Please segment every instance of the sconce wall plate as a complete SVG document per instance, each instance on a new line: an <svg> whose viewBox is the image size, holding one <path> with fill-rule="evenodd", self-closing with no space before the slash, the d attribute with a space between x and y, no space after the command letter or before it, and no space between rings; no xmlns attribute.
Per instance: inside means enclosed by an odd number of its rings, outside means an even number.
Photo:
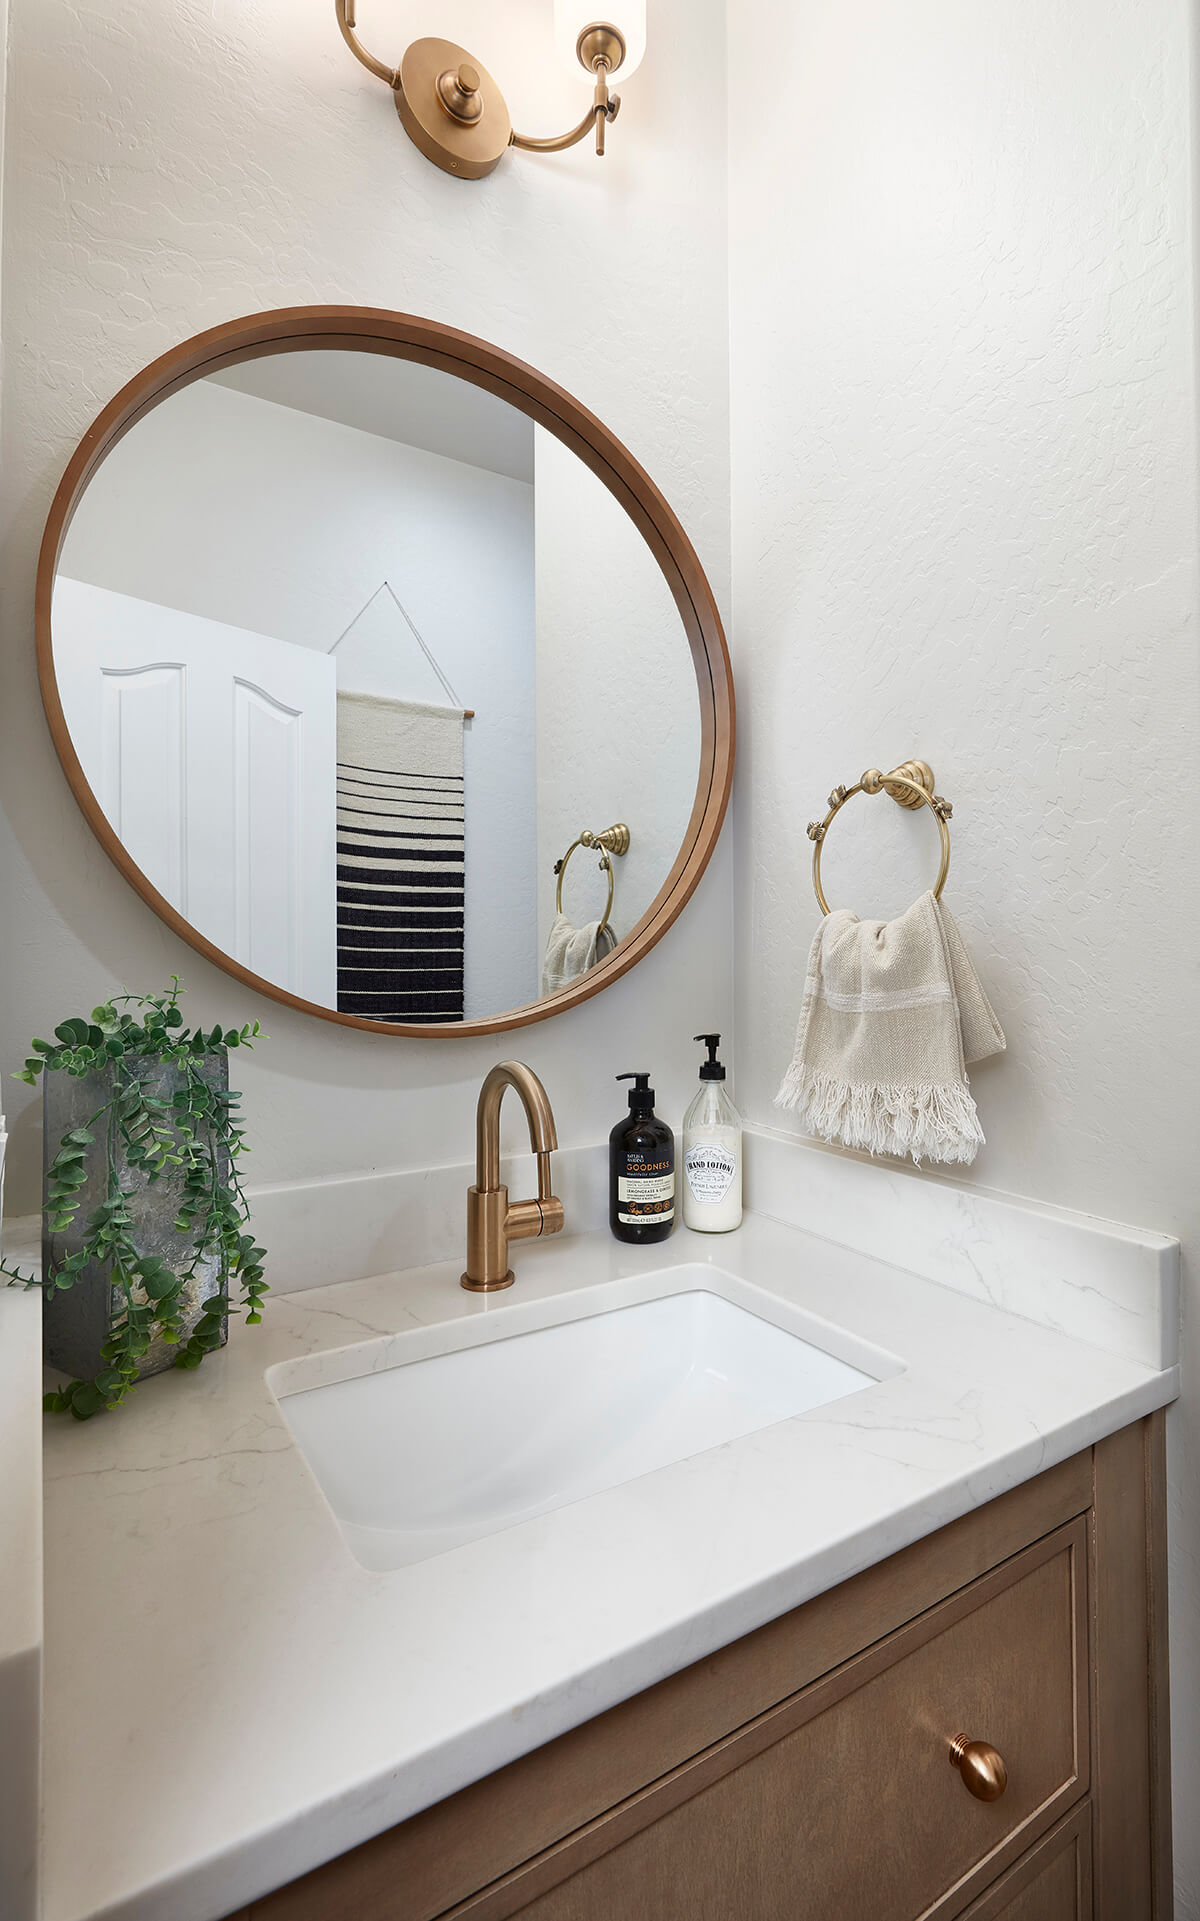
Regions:
<svg viewBox="0 0 1200 1921"><path fill-rule="evenodd" d="M619 112L620 98L608 92L608 77L625 63L629 53L626 37L617 26L601 19L586 20L575 40L575 56L594 81L593 103L581 121L564 135L548 138L525 136L513 131L505 99L493 77L462 47L437 37L420 38L408 48L399 67L393 68L368 52L356 35L355 0L335 0L338 25L347 44L363 66L391 87L399 117L410 138L429 161L458 178L479 179L493 171L509 146L546 153L565 150L595 132L596 153L604 155L606 129ZM645 32L641 32L631 62L636 66Z"/></svg>
<svg viewBox="0 0 1200 1921"><path fill-rule="evenodd" d="M512 142L512 127L504 97L491 75L457 44L431 37L416 40L404 54L394 95L397 112L408 135L426 158L446 171L471 180L484 177L494 169Z"/></svg>

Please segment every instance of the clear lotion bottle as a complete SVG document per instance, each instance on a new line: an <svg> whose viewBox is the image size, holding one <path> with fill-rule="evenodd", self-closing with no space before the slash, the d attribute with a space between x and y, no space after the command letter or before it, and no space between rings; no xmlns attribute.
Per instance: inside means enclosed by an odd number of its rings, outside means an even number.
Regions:
<svg viewBox="0 0 1200 1921"><path fill-rule="evenodd" d="M742 1220L742 1122L724 1086L726 1070L716 1057L720 1034L694 1036L708 1047L708 1059L700 1066L700 1089L686 1113L683 1125L683 1218L686 1228L718 1234L739 1228Z"/></svg>

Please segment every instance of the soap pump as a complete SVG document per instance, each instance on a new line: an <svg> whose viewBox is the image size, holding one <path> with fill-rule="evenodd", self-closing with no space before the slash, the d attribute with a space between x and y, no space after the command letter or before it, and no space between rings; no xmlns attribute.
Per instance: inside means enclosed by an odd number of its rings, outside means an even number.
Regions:
<svg viewBox="0 0 1200 1921"><path fill-rule="evenodd" d="M671 1128L654 1114L655 1092L649 1085L649 1073L643 1072L615 1076L635 1083L628 1093L629 1114L610 1133L610 1224L613 1235L620 1241L642 1245L665 1241L673 1229L675 1217L675 1140Z"/></svg>
<svg viewBox="0 0 1200 1921"><path fill-rule="evenodd" d="M716 1058L721 1035L712 1033L693 1037L707 1046L707 1058L699 1068L700 1088L684 1117L683 1136L684 1183L683 1188L683 1219L686 1227L703 1232L727 1232L739 1227L742 1219L742 1121L724 1086L726 1067Z"/></svg>

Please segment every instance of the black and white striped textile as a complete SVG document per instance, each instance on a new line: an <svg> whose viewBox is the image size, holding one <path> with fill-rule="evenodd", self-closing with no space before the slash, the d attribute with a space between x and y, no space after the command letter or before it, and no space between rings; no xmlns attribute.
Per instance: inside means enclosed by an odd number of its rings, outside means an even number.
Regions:
<svg viewBox="0 0 1200 1921"><path fill-rule="evenodd" d="M337 853L338 1010L382 1021L425 1023L462 1020L464 947L464 826L463 719L461 711L358 694L338 692Z"/></svg>

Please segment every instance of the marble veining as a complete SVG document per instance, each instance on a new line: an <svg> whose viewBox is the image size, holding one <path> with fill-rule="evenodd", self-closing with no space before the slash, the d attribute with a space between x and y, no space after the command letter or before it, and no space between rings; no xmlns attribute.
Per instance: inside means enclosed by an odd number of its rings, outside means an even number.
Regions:
<svg viewBox="0 0 1200 1921"><path fill-rule="evenodd" d="M603 1710L1173 1398L1177 1371L1149 1367L770 1220L754 1217L718 1243L680 1230L664 1248L629 1249L600 1234L521 1246L518 1284L509 1296L469 1296L458 1287L458 1261L275 1298L260 1330L235 1329L229 1349L196 1373L148 1381L120 1417L47 1431L44 1921L212 1921ZM574 1295L698 1261L720 1267L830 1330L831 1351L884 1350L899 1365L860 1392L427 1560L382 1573L359 1566L294 1444L264 1375L322 1354L335 1375L374 1365L393 1334L494 1325L497 1335L556 1311ZM488 1595L488 1636L477 1634L479 1594Z"/></svg>
<svg viewBox="0 0 1200 1921"><path fill-rule="evenodd" d="M747 1196L754 1210L911 1270L978 1299L1158 1369L1173 1365L1177 1357L1180 1325L1179 1242L1171 1236L1058 1207L990 1191L964 1181L851 1154L765 1128L746 1132Z"/></svg>

